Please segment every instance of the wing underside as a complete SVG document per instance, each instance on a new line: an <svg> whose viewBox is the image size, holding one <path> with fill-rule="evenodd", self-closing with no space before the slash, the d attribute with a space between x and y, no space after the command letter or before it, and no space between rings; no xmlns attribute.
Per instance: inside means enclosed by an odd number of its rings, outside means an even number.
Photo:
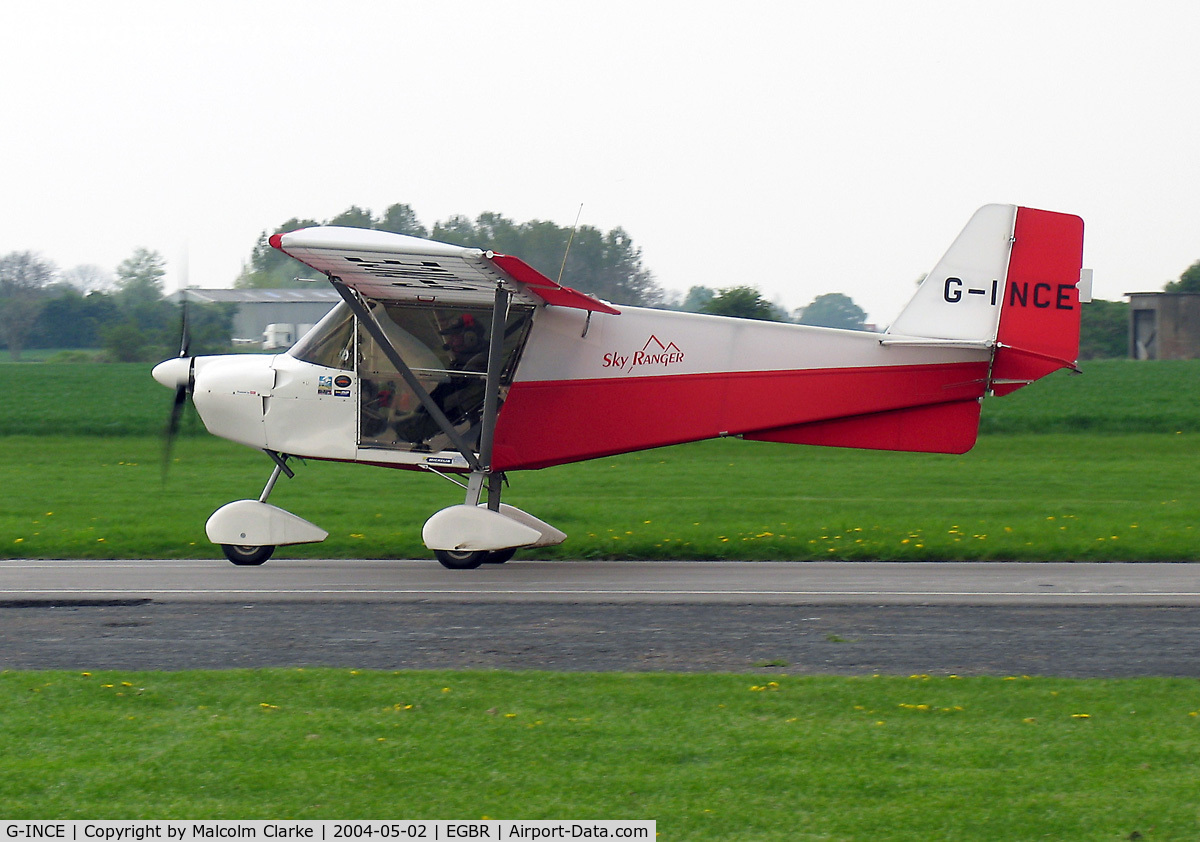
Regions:
<svg viewBox="0 0 1200 842"><path fill-rule="evenodd" d="M430 301L447 298L491 300L498 284L504 287L518 300L531 304L547 304L616 315L620 312L602 301L553 281L516 257L381 231L325 226L272 235L269 242L277 249L353 289L369 299L384 301Z"/></svg>

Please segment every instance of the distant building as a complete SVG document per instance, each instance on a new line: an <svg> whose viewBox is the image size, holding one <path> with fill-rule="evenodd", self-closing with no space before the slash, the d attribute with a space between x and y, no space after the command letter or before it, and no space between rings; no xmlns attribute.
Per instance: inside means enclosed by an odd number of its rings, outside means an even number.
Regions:
<svg viewBox="0 0 1200 842"><path fill-rule="evenodd" d="M287 347L323 317L341 298L337 291L330 288L316 286L312 288L292 289L187 289L188 302L234 304L237 308L233 323L233 339L236 344L262 344L269 325L271 338L288 335L289 339L282 347L277 340L269 343L272 348ZM183 295L181 291L167 296L168 301L179 302ZM289 332L280 326L291 326Z"/></svg>
<svg viewBox="0 0 1200 842"><path fill-rule="evenodd" d="M1200 293L1148 292L1144 293L1128 293L1130 300L1129 356L1134 359L1200 359Z"/></svg>

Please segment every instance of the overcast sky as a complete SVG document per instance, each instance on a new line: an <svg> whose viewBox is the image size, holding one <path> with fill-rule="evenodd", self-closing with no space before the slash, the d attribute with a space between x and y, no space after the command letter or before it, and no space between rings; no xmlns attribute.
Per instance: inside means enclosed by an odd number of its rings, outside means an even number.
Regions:
<svg viewBox="0 0 1200 842"><path fill-rule="evenodd" d="M186 254L193 286L231 286L260 233L292 217L328 218L354 204L379 212L395 202L410 203L426 225L453 215L496 211L518 221L544 218L569 227L582 203L581 225L626 228L663 287L754 285L791 309L824 292L846 292L881 325L890 321L978 205L1004 201L1082 215L1086 223L1085 265L1094 268L1098 298L1162 286L1200 257L1200 4L1193 2L779 2L308 2L61 2L41 0L1 8L0 253L33 249L65 269L86 262L110 269L141 246L166 256L173 290Z"/></svg>

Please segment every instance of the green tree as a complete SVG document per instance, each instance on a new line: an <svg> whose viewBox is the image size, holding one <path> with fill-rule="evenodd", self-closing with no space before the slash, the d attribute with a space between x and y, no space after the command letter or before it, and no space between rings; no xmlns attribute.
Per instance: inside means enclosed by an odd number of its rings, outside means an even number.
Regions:
<svg viewBox="0 0 1200 842"><path fill-rule="evenodd" d="M6 343L13 361L19 361L47 297L47 290L55 278L57 271L54 265L31 251L11 253L0 259L0 338Z"/></svg>
<svg viewBox="0 0 1200 842"><path fill-rule="evenodd" d="M1170 282L1165 285L1164 290L1168 292L1188 292L1195 293L1200 292L1200 260L1198 260L1182 273L1178 280Z"/></svg>
<svg viewBox="0 0 1200 842"><path fill-rule="evenodd" d="M273 230L261 232L249 260L234 283L234 287L244 289L296 287L295 279L299 277L308 277L313 274L313 270L270 245L269 238L276 233L285 233L305 228L320 226L320 222L309 219L291 218Z"/></svg>
<svg viewBox="0 0 1200 842"><path fill-rule="evenodd" d="M454 244L488 249L518 257L549 278L557 280L561 271L563 284L618 304L637 305L653 305L661 299L661 290L650 271L643 266L641 251L623 229L615 228L606 233L590 226L582 226L572 235L571 229L546 221L534 220L519 224L499 214L486 212L473 221L459 214L434 224L431 239Z"/></svg>
<svg viewBox="0 0 1200 842"><path fill-rule="evenodd" d="M95 348L101 346L100 331L101 326L120 319L119 310L111 295L95 292L84 296L73 286L62 284L55 286L55 294L44 303L29 341L30 347L55 348Z"/></svg>
<svg viewBox="0 0 1200 842"><path fill-rule="evenodd" d="M110 351L109 358L152 360L178 350L179 330L175 307L163 299L163 279L165 275L165 260L158 252L142 248L117 266L114 298L122 318L121 325L136 327L142 336L125 353L112 354L112 337L121 336L130 341L128 332L116 332L116 322L101 331L103 344Z"/></svg>
<svg viewBox="0 0 1200 842"><path fill-rule="evenodd" d="M332 226L336 226L369 229L375 228L377 224L373 214L368 210L352 205L351 207L329 220L326 224Z"/></svg>
<svg viewBox="0 0 1200 842"><path fill-rule="evenodd" d="M1128 356L1129 332L1129 303L1094 299L1083 306L1081 312L1080 341L1079 356L1081 360L1112 358L1122 358Z"/></svg>
<svg viewBox="0 0 1200 842"><path fill-rule="evenodd" d="M139 306L159 302L163 296L163 278L165 274L165 261L158 252L138 247L133 255L120 263L116 270L116 292L119 303L125 308L135 308Z"/></svg>
<svg viewBox="0 0 1200 842"><path fill-rule="evenodd" d="M712 299L701 307L700 312L716 315L771 321L783 321L779 311L771 302L764 299L757 288L750 286L736 286L717 290Z"/></svg>
<svg viewBox="0 0 1200 842"><path fill-rule="evenodd" d="M798 320L800 324L847 329L862 329L866 319L866 313L854 303L850 297L840 293L828 293L816 297L806 308Z"/></svg>
<svg viewBox="0 0 1200 842"><path fill-rule="evenodd" d="M381 219L376 223L374 227L381 230L399 234L424 238L429 236L425 226L421 224L414 210L408 204L394 204L386 209Z"/></svg>
<svg viewBox="0 0 1200 842"><path fill-rule="evenodd" d="M705 312L704 308L708 303L712 301L716 293L712 288L705 286L692 286L688 290L682 302L680 309L689 312Z"/></svg>
<svg viewBox="0 0 1200 842"><path fill-rule="evenodd" d="M133 317L128 317L124 320L106 325L101 330L102 343L106 359L113 362L144 362L164 355L156 354L150 350L147 334Z"/></svg>
<svg viewBox="0 0 1200 842"><path fill-rule="evenodd" d="M471 220L464 215L455 215L446 220L435 223L430 236L433 240L461 246L478 246L480 239Z"/></svg>

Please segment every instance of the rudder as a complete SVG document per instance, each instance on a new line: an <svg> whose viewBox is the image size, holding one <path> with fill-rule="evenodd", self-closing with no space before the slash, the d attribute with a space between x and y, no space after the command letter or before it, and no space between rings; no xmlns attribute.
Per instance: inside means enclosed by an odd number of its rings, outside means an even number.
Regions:
<svg viewBox="0 0 1200 842"><path fill-rule="evenodd" d="M996 394L1005 394L1061 368L1075 368L1078 358L1081 308L1079 284L1081 274L1083 243L1083 221L1079 216L1018 207L1011 254L996 338L996 349L991 376L991 389Z"/></svg>

